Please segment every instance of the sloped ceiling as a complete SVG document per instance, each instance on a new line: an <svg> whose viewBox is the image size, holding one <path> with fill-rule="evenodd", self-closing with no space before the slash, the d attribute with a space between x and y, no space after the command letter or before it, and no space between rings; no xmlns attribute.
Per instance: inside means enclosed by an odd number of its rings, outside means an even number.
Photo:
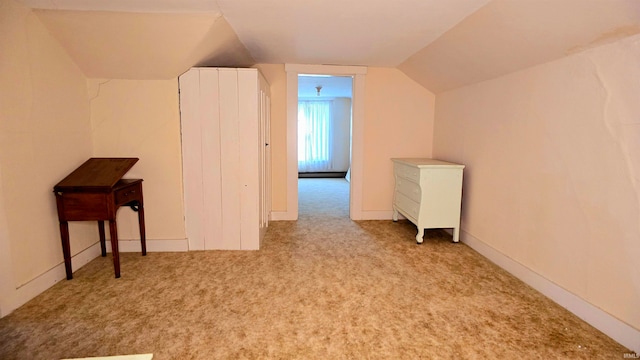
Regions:
<svg viewBox="0 0 640 360"><path fill-rule="evenodd" d="M331 64L395 67L405 59L431 42L489 1L487 0L363 0L355 1L333 0L314 1L304 0L217 0L222 12L257 62L270 63Z"/></svg>
<svg viewBox="0 0 640 360"><path fill-rule="evenodd" d="M89 78L155 79L172 78L194 65L226 66L247 66L256 63L290 63L356 65L396 67L431 91L440 92L489 79L565 56L578 51L640 32L640 0L359 0L353 1L331 0L316 1L284 0L16 0L34 8L40 19L67 50Z"/></svg>
<svg viewBox="0 0 640 360"><path fill-rule="evenodd" d="M461 22L435 41L411 56L399 66L400 70L430 90L436 93L489 79L560 58L585 49L635 34L640 33L640 1L636 0L494 0Z"/></svg>
<svg viewBox="0 0 640 360"><path fill-rule="evenodd" d="M72 57L88 78L151 79L175 78L193 65L205 65L208 61L217 66L249 66L255 62L224 18L218 13L205 12L201 13L145 13L89 11L49 10L37 10L36 14Z"/></svg>
<svg viewBox="0 0 640 360"><path fill-rule="evenodd" d="M309 1L287 0L18 0L36 9L37 14L48 29L63 45L88 77L144 79L173 77L192 65L233 66L248 66L255 62L366 65L395 67L409 56L422 48L490 0L373 0L347 1L339 0Z"/></svg>
<svg viewBox="0 0 640 360"><path fill-rule="evenodd" d="M150 13L177 13L200 12L207 12L220 13L216 0L17 0L32 8L44 9L91 11L133 12Z"/></svg>

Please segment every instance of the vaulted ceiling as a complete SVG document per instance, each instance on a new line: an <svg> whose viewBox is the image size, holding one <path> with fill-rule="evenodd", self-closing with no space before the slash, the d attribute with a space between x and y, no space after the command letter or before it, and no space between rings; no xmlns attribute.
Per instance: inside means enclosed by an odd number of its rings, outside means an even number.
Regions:
<svg viewBox="0 0 640 360"><path fill-rule="evenodd" d="M623 37L640 33L640 0L364 0L352 1L334 0L312 1L288 0L17 0L35 9L39 17L88 77L138 79L173 78L194 65L228 66L246 66L258 63L289 63L355 65L396 67L430 90L438 92L485 80L558 58Z"/></svg>

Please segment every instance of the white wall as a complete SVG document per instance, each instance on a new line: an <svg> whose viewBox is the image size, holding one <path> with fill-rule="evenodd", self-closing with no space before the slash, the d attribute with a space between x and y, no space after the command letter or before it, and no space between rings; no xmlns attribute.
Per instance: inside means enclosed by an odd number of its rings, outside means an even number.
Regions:
<svg viewBox="0 0 640 360"><path fill-rule="evenodd" d="M133 156L141 159L126 177L144 177L148 250L185 250L186 243L183 216L180 147L180 125L178 105L177 79L155 81L89 80L31 9L11 0L0 0L0 86L0 217L0 315L5 315L65 277L53 186L88 158L94 156ZM74 270L99 255L97 225L93 222L70 222L70 236ZM121 244L121 250L140 249L136 214L123 208L118 214L120 239L134 239L135 245Z"/></svg>
<svg viewBox="0 0 640 360"><path fill-rule="evenodd" d="M44 282L45 288L56 282L56 277L43 276L51 272L63 274L61 245L55 200L52 190L54 185L91 155L92 148L89 121L89 103L87 99L85 78L80 70L29 9L11 0L0 0L0 108L0 236L0 273L0 314L4 315L34 296L32 284ZM72 255L76 255L98 240L97 225L88 223L70 224Z"/></svg>
<svg viewBox="0 0 640 360"><path fill-rule="evenodd" d="M271 203L273 212L286 212L287 208L287 78L284 64L260 64L256 66L265 77L270 85L271 97L271 141L270 143L272 160L271 161L272 168L271 189L272 196Z"/></svg>
<svg viewBox="0 0 640 360"><path fill-rule="evenodd" d="M465 173L462 224L463 238L486 246L538 274L590 304L636 329L640 329L640 211L640 84L640 36L635 36L498 78L436 95L434 157L466 164ZM640 341L636 338L634 347L640 348Z"/></svg>
<svg viewBox="0 0 640 360"><path fill-rule="evenodd" d="M339 172L345 172L349 169L350 161L350 148L351 136L350 132L351 122L351 98L337 98L332 100L332 127L333 136L331 137L333 141L333 170Z"/></svg>
<svg viewBox="0 0 640 360"><path fill-rule="evenodd" d="M163 80L143 80L89 79L88 84L91 106L91 135L93 142L93 157L136 157L140 159L124 177L129 178L143 178L146 234L149 241L148 247L149 251L184 249L186 242L184 218L180 129L180 120L177 79ZM139 232L137 214L124 206L118 212L118 234L120 240L134 240L135 246L139 250ZM156 245L159 239L164 241L160 248Z"/></svg>
<svg viewBox="0 0 640 360"><path fill-rule="evenodd" d="M360 136L362 157L360 166L362 170L361 191L361 210L358 215L364 219L392 219L393 167L390 159L394 157L430 157L433 137L434 102L435 95L396 69L388 68L368 67L365 75L357 75L365 78L363 89L364 98L360 100L364 112L359 136L354 126L352 137ZM282 65L262 64L257 66L264 74L271 85L272 105L272 188L273 212L286 214L285 218L290 219L292 211L288 208L296 201L290 201L296 192L290 192L292 181L287 181L289 175L287 152L287 73ZM354 105L354 118L357 109Z"/></svg>
<svg viewBox="0 0 640 360"><path fill-rule="evenodd" d="M432 153L435 96L431 92L412 80L399 70L386 68L369 68L366 79L365 101L363 209L366 218L374 219L378 218L391 219L394 182L392 158L411 157L431 157Z"/></svg>

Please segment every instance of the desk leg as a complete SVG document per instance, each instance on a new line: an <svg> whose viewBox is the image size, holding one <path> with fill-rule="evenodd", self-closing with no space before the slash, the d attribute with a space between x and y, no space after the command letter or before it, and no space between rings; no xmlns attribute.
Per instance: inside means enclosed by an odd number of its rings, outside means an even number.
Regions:
<svg viewBox="0 0 640 360"><path fill-rule="evenodd" d="M118 245L117 224L115 219L113 220L109 220L109 224L111 239L112 252L114 267L115 274L115 278L120 278L120 269L119 254Z"/></svg>
<svg viewBox="0 0 640 360"><path fill-rule="evenodd" d="M144 257L146 254L146 238L145 225L144 214L144 210L142 202L140 202L138 212L139 226L141 242L142 254Z"/></svg>
<svg viewBox="0 0 640 360"><path fill-rule="evenodd" d="M106 256L106 241L105 232L104 221L100 220L99 222L98 220L98 225L100 241L101 249L101 256L104 257Z"/></svg>
<svg viewBox="0 0 640 360"><path fill-rule="evenodd" d="M71 280L73 277L72 273L71 258L70 246L69 239L69 233L68 222L64 221L60 221L60 229L62 245L63 250L63 254L65 265L66 276L67 280Z"/></svg>

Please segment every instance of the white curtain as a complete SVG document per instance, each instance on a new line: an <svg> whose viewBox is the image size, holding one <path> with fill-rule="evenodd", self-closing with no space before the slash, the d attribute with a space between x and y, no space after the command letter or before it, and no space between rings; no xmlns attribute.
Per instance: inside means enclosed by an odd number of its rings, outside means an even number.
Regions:
<svg viewBox="0 0 640 360"><path fill-rule="evenodd" d="M317 172L330 171L332 167L332 136L331 125L332 121L331 116L331 101L310 101L303 100L299 101L298 118L298 168L299 172Z"/></svg>

